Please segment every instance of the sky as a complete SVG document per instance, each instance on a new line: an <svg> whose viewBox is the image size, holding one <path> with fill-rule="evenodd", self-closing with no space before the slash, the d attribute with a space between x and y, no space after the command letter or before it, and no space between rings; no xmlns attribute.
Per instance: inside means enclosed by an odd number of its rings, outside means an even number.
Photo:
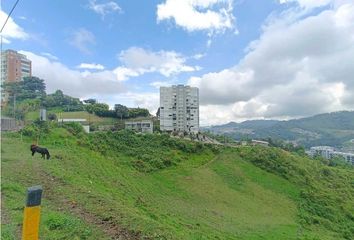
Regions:
<svg viewBox="0 0 354 240"><path fill-rule="evenodd" d="M20 0L3 32L3 49L14 49L26 55L32 62L32 74L45 80L48 94L60 89L66 94L82 99L95 98L112 106L118 103L133 107L145 107L154 115L159 105L159 87L177 84L186 84L200 88L200 122L202 126L221 124L233 121L238 122L250 119L287 119L305 117L320 113L354 109L354 0L144 0L63 0L59 1L41 0ZM16 0L1 0L0 21L2 25Z"/></svg>

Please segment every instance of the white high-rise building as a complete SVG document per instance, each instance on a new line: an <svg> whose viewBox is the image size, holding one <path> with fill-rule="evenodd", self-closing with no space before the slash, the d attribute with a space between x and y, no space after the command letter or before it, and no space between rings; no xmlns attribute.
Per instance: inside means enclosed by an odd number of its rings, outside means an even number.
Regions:
<svg viewBox="0 0 354 240"><path fill-rule="evenodd" d="M187 86L181 85L174 85L170 87L161 87L160 90L160 129L164 131L182 131L198 133L199 129L199 92L198 88L194 87Z"/></svg>

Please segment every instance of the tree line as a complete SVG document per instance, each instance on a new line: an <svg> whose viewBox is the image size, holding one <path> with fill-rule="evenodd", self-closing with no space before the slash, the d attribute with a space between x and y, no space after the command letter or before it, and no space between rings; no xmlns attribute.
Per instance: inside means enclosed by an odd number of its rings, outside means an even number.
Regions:
<svg viewBox="0 0 354 240"><path fill-rule="evenodd" d="M143 108L129 108L123 105L119 104L115 104L113 110L110 110L108 105L104 103L99 103L94 99L87 99L89 100L84 100L85 106L87 112L96 114L97 116L104 117L110 117L123 119L141 117L146 117L150 116L150 114L148 110Z"/></svg>
<svg viewBox="0 0 354 240"><path fill-rule="evenodd" d="M98 103L96 99L89 99L81 101L79 98L75 98L64 94L60 89L51 94L46 94L46 86L43 79L32 76L30 77L24 77L23 81L15 82L7 82L2 85L3 96L5 96L6 102L4 109L4 114L7 115L14 116L19 119L24 119L25 114L28 112L37 110L41 107L51 109L56 109L67 112L76 111L86 111L101 117L110 117L122 119L151 116L148 110L143 108L129 108L121 104L115 104L114 109L109 109L109 105L105 103Z"/></svg>

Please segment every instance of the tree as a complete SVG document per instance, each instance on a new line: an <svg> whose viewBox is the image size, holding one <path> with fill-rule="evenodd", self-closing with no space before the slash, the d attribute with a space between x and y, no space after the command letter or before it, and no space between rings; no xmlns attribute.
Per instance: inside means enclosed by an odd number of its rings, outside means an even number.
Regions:
<svg viewBox="0 0 354 240"><path fill-rule="evenodd" d="M63 92L60 90L56 90L56 92L52 94L53 99L57 106L62 106L66 104L65 98Z"/></svg>
<svg viewBox="0 0 354 240"><path fill-rule="evenodd" d="M25 98L31 98L44 97L46 94L45 89L46 91L46 86L43 79L41 79L37 77L31 76L33 77L24 77L23 82L21 82L23 86L24 93L29 95L29 96Z"/></svg>
<svg viewBox="0 0 354 240"><path fill-rule="evenodd" d="M21 101L27 99L39 99L43 100L46 94L45 90L46 88L44 81L44 80L37 77L24 77L23 81L7 83L4 84L4 92L8 94L10 96L16 96L16 101ZM10 97L10 101L13 101L14 97Z"/></svg>
<svg viewBox="0 0 354 240"><path fill-rule="evenodd" d="M44 106L49 107L61 107L63 111L80 111L84 110L84 106L82 102L77 98L75 98L65 95L64 94L61 90L58 90L52 94L47 95L43 104Z"/></svg>
<svg viewBox="0 0 354 240"><path fill-rule="evenodd" d="M148 117L150 114L148 110L143 108L129 108L129 113L128 111L129 117L133 118L140 117Z"/></svg>
<svg viewBox="0 0 354 240"><path fill-rule="evenodd" d="M122 119L123 118L127 118L129 115L129 110L126 106L119 104L115 104L114 107L114 109L116 116Z"/></svg>
<svg viewBox="0 0 354 240"><path fill-rule="evenodd" d="M57 119L57 117L55 113L49 113L48 116L48 120L49 120L53 121Z"/></svg>
<svg viewBox="0 0 354 240"><path fill-rule="evenodd" d="M104 103L95 103L97 104L93 104L85 105L86 112L93 113L101 117L113 117L114 111L110 111L108 105Z"/></svg>

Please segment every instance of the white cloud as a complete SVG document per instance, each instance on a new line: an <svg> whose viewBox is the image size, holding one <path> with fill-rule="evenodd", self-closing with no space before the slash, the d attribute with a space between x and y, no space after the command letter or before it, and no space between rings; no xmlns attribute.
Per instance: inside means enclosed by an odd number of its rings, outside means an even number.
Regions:
<svg viewBox="0 0 354 240"><path fill-rule="evenodd" d="M71 38L69 39L69 43L73 46L75 47L83 53L86 54L90 54L91 52L91 50L89 48L96 43L94 34L91 32L83 28L79 28L81 29L76 30L71 34Z"/></svg>
<svg viewBox="0 0 354 240"><path fill-rule="evenodd" d="M81 63L81 64L77 66L77 68L82 69L90 69L99 70L103 70L106 68L103 65L94 63Z"/></svg>
<svg viewBox="0 0 354 240"><path fill-rule="evenodd" d="M151 83L150 82L150 86L151 86L158 89L161 87L165 87L170 86L176 83L173 81L155 81Z"/></svg>
<svg viewBox="0 0 354 240"><path fill-rule="evenodd" d="M233 115L229 113L232 106L231 104L221 105L216 105L210 104L212 105L207 104L209 105L201 105L199 110L200 112L200 125L203 126L207 126L234 121Z"/></svg>
<svg viewBox="0 0 354 240"><path fill-rule="evenodd" d="M206 54L202 54L201 53L197 54L196 53L193 57L192 55L192 58L198 60L203 58L207 55Z"/></svg>
<svg viewBox="0 0 354 240"><path fill-rule="evenodd" d="M117 78L119 81L123 81L127 80L131 77L136 77L141 75L147 72L142 69L132 69L124 67L117 67L114 71L114 72L117 76Z"/></svg>
<svg viewBox="0 0 354 240"><path fill-rule="evenodd" d="M210 73L206 74L201 77L194 77L190 78L189 83L194 86L198 86L200 88L200 96L202 103L207 104L228 104L237 101L241 101L249 99L252 96L257 93L255 89L250 86L250 84L254 77L254 73L251 71L244 71L244 72L231 69L226 69L222 71L217 73Z"/></svg>
<svg viewBox="0 0 354 240"><path fill-rule="evenodd" d="M171 51L163 51L163 50L156 52L136 47L132 47L128 49L123 51L119 55L119 59L123 65L115 70L121 80L125 80L131 77L135 77L147 73L157 72L164 76L169 77L173 75L176 75L182 72L191 72L200 70L200 66L190 66L186 65L187 58L178 53Z"/></svg>
<svg viewBox="0 0 354 240"><path fill-rule="evenodd" d="M157 18L158 22L165 20L174 20L175 24L189 31L207 30L210 33L218 32L222 32L226 30L235 28L234 26L235 18L232 13L233 9L233 0L166 0L165 2L158 5L157 8Z"/></svg>
<svg viewBox="0 0 354 240"><path fill-rule="evenodd" d="M90 0L89 3L88 7L95 12L100 15L103 20L105 16L110 13L117 12L121 12L122 10L119 5L115 2L114 1L110 1L105 3L97 3L97 1L95 0Z"/></svg>
<svg viewBox="0 0 354 240"><path fill-rule="evenodd" d="M2 33L3 35L3 39L4 43L10 43L10 39L15 39L26 40L29 38L29 34L24 31L23 28L16 24L14 20L10 17ZM8 14L1 10L0 11L0 22L3 24L8 16Z"/></svg>
<svg viewBox="0 0 354 240"><path fill-rule="evenodd" d="M235 121L247 118L278 118L301 117L323 112L336 111L346 109L354 109L354 10L354 3L333 5L330 9L323 10L315 15L294 19L284 14L270 22L263 28L263 32L258 40L251 43L245 56L236 66L218 72L206 74L200 77L193 77L189 80L189 84L200 88L200 101L205 112L209 112L213 123L227 122L231 119ZM212 122L206 119L202 121Z"/></svg>
<svg viewBox="0 0 354 240"><path fill-rule="evenodd" d="M159 106L159 93L129 93L125 95L129 96L133 101L135 107L136 106L143 108L147 108L152 114L156 113L157 110Z"/></svg>
<svg viewBox="0 0 354 240"><path fill-rule="evenodd" d="M73 70L61 63L39 55L26 51L20 51L20 53L25 54L32 62L33 70L33 75L44 79L49 93L53 92L58 89L62 90L67 94L76 97L82 98L95 95L103 96L107 95L118 94L125 91L125 87L117 78L116 74L112 71L107 70L94 72Z"/></svg>
<svg viewBox="0 0 354 240"><path fill-rule="evenodd" d="M299 4L299 6L304 7L302 8L310 9L318 7L320 7L324 6L329 5L329 4L334 2L334 0L280 0L278 1L282 4L286 3L295 2Z"/></svg>
<svg viewBox="0 0 354 240"><path fill-rule="evenodd" d="M46 57L52 60L58 60L58 57L55 56L50 53L46 52L42 52L41 55Z"/></svg>

